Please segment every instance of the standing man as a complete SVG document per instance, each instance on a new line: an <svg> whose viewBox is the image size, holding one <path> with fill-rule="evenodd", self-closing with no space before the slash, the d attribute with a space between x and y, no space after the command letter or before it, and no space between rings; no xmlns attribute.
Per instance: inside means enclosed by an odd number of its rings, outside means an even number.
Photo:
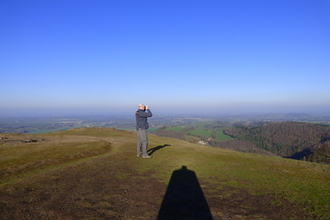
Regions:
<svg viewBox="0 0 330 220"><path fill-rule="evenodd" d="M151 158L153 157L149 156L147 152L148 144L147 130L149 126L147 120L148 117L152 117L152 113L149 109L149 107L144 105L145 104L139 104L138 108L139 108L136 112L135 117L136 115L136 126L138 138L137 145L137 157L143 156L141 157L146 158Z"/></svg>

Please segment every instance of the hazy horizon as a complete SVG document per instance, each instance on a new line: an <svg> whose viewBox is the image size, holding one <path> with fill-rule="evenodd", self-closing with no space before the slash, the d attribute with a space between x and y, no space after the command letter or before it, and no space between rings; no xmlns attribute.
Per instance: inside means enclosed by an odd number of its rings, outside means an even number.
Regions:
<svg viewBox="0 0 330 220"><path fill-rule="evenodd" d="M261 108L256 109L252 108L251 109L243 108L209 108L205 107L183 108L163 108L155 106L155 107L150 107L150 108L156 118L158 114L159 115L178 116L216 116L241 115L254 115L277 114L312 114L317 115L317 114L325 116L330 115L329 107L321 108ZM12 117L63 117L96 116L134 116L134 112L137 110L137 106L130 108L108 109L60 109L56 108L40 109L11 109L6 111L2 110L0 116L1 118Z"/></svg>
<svg viewBox="0 0 330 220"><path fill-rule="evenodd" d="M330 27L330 1L297 1L293 0L265 1L190 1L186 0L150 1L135 1L131 0L113 1L62 1L43 1L3 0L0 4L0 27L2 31L0 38L0 74L2 83L0 89L0 117L35 115L57 115L130 114L136 110L138 104L143 103L150 106L154 113L192 114L239 113L306 113L319 112L326 113L330 111Z"/></svg>

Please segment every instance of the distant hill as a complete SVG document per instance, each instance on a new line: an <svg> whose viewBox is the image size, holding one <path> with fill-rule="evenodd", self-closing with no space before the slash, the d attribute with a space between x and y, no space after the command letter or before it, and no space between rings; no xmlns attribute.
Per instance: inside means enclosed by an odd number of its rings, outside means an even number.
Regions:
<svg viewBox="0 0 330 220"><path fill-rule="evenodd" d="M275 123L271 123L260 126L249 127L247 126L239 126L227 128L224 132L229 135L242 141L247 141L254 144L259 148L267 151L278 156L295 159L311 161L330 164L330 126L317 124L297 122L277 122Z"/></svg>
<svg viewBox="0 0 330 220"><path fill-rule="evenodd" d="M217 122L206 122L187 126L175 127L162 127L152 132L158 136L175 138L197 144L200 140L213 147L224 148L246 153L251 153L268 156L276 156L321 163L330 163L330 126L326 125L300 122L273 122L255 126L239 124L231 127L228 123L224 125ZM223 140L214 138L223 133ZM231 136L233 139L226 138Z"/></svg>
<svg viewBox="0 0 330 220"><path fill-rule="evenodd" d="M155 132L152 133L158 136L174 138L182 140L189 141L193 143L198 143L200 139L201 140L211 146L221 148L233 150L246 153L251 153L263 155L268 156L276 156L276 155L266 150L257 147L255 143L248 141L238 140L240 139L234 138L229 140L223 141L212 138L208 141L209 137L208 137L204 135L186 135L186 131L194 130L190 127L181 127L181 130L175 128L179 128L177 127L172 128L174 129L169 129L165 127L153 131ZM209 127L209 124L206 125Z"/></svg>

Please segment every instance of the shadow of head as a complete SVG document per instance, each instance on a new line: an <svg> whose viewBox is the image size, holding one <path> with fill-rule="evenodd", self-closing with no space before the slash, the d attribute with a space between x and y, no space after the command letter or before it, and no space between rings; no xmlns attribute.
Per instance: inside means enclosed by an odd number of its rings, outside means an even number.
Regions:
<svg viewBox="0 0 330 220"><path fill-rule="evenodd" d="M168 144L163 144L165 145L160 145L156 147L152 148L147 151L149 155L151 155L158 150L162 149L163 148L168 146L172 146Z"/></svg>
<svg viewBox="0 0 330 220"><path fill-rule="evenodd" d="M194 171L190 170L185 166L182 166L182 168L178 170L173 171L170 181L158 214L157 220L174 219L196 219L211 220L213 219L208 205L196 175Z"/></svg>

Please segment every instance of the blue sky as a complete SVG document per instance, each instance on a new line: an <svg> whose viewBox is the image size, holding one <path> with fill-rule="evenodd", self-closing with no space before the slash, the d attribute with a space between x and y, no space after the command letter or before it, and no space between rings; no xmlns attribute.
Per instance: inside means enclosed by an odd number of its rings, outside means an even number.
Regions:
<svg viewBox="0 0 330 220"><path fill-rule="evenodd" d="M272 112L330 112L330 1L326 0L307 1L301 0L270 1L220 0L215 1L187 0L60 0L0 0L0 74L1 78L0 97L0 116L9 116L67 114L95 114L130 113L135 111L139 102L150 106L154 113L177 113Z"/></svg>

